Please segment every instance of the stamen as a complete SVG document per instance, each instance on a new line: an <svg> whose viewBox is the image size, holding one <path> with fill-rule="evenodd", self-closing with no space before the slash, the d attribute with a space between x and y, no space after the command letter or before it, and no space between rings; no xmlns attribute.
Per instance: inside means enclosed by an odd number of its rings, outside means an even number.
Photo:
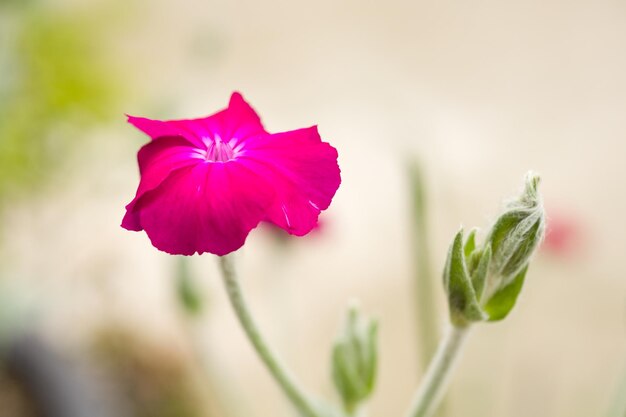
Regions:
<svg viewBox="0 0 626 417"><path fill-rule="evenodd" d="M206 160L210 162L226 162L233 159L236 155L236 153L231 146L227 143L223 142L220 137L215 137L212 142L209 146L207 150L206 156Z"/></svg>

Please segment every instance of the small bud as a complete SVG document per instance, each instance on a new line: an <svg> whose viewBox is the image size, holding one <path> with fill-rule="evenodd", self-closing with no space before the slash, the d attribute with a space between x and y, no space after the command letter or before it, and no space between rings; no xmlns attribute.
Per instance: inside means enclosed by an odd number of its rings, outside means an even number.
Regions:
<svg viewBox="0 0 626 417"><path fill-rule="evenodd" d="M347 313L346 321L343 330L336 340L333 348L332 361L332 375L335 386L342 399L346 411L352 413L360 403L369 397L373 390L375 383L377 363L377 321L363 317L355 305L351 305Z"/></svg>
<svg viewBox="0 0 626 417"><path fill-rule="evenodd" d="M485 320L496 321L505 318L514 306L524 281L530 258L544 236L545 224L545 216L538 191L539 177L532 173L526 175L525 187L521 196L507 204L504 213L498 218L488 234L483 245L479 247L476 242L476 230L472 230L464 243L462 230L458 232L450 248L444 271L444 285L448 298L451 321L455 326L465 326L472 322Z"/></svg>

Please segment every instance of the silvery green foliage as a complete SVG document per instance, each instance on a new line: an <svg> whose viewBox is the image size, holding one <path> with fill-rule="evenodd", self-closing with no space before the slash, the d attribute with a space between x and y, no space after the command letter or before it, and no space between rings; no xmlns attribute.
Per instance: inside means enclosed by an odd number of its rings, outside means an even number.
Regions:
<svg viewBox="0 0 626 417"><path fill-rule="evenodd" d="M377 321L364 317L353 304L348 310L344 327L334 343L332 358L332 375L335 386L343 402L345 410L349 413L353 413L360 403L369 397L373 390L375 383L377 363Z"/></svg>
<svg viewBox="0 0 626 417"><path fill-rule="evenodd" d="M450 248L444 271L444 285L448 298L452 324L459 326L464 326L471 322L500 320L506 317L513 307L522 287L530 259L543 237L545 229L545 215L538 191L539 177L530 172L526 177L524 190L518 198L508 202L503 213L498 218L488 233L484 243L479 247L476 243L476 230L472 230L463 242L463 230L458 232Z"/></svg>

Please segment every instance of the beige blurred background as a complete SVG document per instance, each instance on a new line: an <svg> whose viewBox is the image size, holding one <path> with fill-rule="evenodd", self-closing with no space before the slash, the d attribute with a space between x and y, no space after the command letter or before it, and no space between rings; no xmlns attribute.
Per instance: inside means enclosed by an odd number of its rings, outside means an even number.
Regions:
<svg viewBox="0 0 626 417"><path fill-rule="evenodd" d="M116 90L104 116L77 130L70 119L57 118L49 138L57 153L53 169L36 171L35 184L20 185L1 196L0 280L13 302L28 306L30 319L60 351L84 352L100 325L115 323L193 366L192 347L172 293L176 260L153 249L144 233L131 233L119 227L126 203L133 197L137 182L136 151L147 140L125 123L124 113L156 118L183 118L207 115L225 106L232 90L240 90L259 112L270 132L318 124L322 136L339 150L343 182L330 209L322 215L323 229L312 236L280 242L265 229L255 230L237 256L244 285L263 330L309 390L334 398L328 368L330 347L348 299L359 298L363 310L381 318L380 375L370 407L370 416L401 416L423 371L416 332L411 196L406 163L419 160L426 178L433 265L438 279L448 245L459 225L488 227L505 198L516 194L527 169L539 171L548 216L565 236L566 244L543 248L533 264L517 307L504 323L476 326L451 388L446 415L467 417L604 416L626 368L626 279L623 272L626 199L626 4L622 1L477 1L471 2L375 1L114 1L60 0L2 4L4 29L18 31L28 12L51 24L61 18L86 23L84 36L95 39L86 58L97 62L99 77L109 77ZM192 275L209 300L209 308L193 329L208 359L224 416L291 416L293 412L248 345L229 308L212 255L191 258ZM437 280L436 304L442 329L446 312L443 295ZM70 134L75 140L57 149L55 138ZM28 144L35 153L42 144L32 137ZM18 98L3 99L9 110ZM64 55L62 41L54 53Z"/></svg>

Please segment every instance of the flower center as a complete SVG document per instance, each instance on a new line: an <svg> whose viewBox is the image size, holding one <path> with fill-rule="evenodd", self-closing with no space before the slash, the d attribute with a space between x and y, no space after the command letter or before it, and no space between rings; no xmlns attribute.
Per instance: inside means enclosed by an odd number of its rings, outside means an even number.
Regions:
<svg viewBox="0 0 626 417"><path fill-rule="evenodd" d="M226 162L235 158L236 153L230 145L231 144L225 143L220 137L216 137L208 147L206 155L206 160L210 162Z"/></svg>

